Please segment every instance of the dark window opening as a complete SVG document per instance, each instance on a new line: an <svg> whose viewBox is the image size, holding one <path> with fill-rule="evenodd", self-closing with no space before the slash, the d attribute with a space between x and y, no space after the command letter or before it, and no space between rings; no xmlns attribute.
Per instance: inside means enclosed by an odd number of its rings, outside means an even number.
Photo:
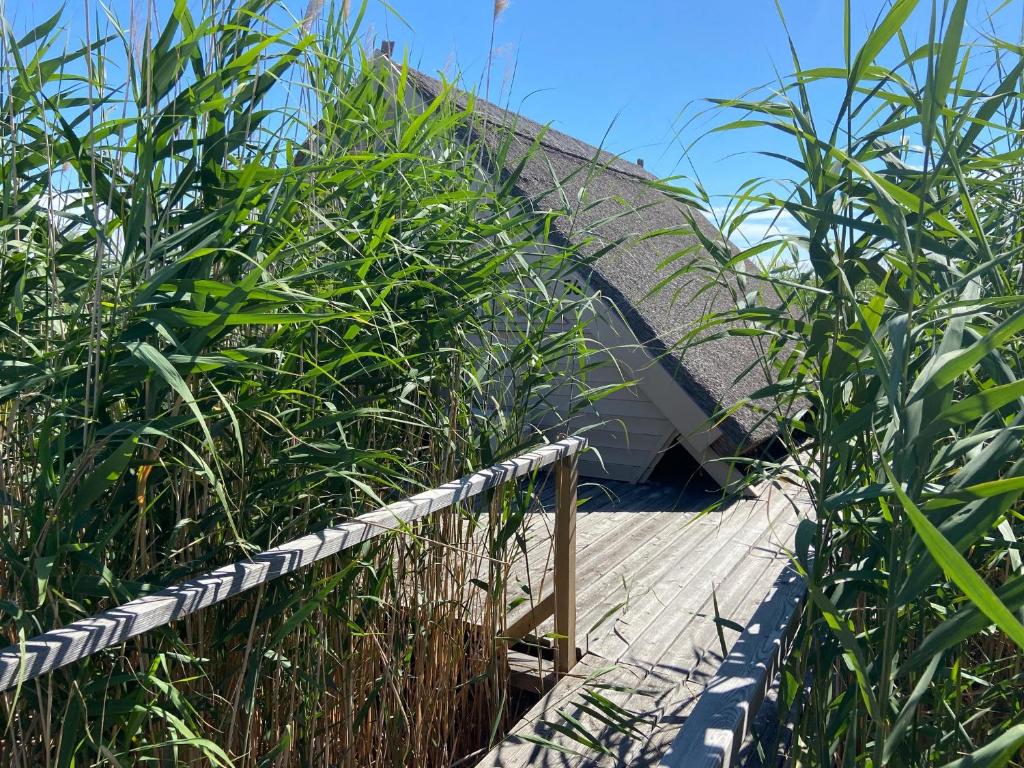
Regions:
<svg viewBox="0 0 1024 768"><path fill-rule="evenodd" d="M720 487L681 443L676 441L663 452L649 477L648 482L675 486L683 489L710 493L720 491Z"/></svg>

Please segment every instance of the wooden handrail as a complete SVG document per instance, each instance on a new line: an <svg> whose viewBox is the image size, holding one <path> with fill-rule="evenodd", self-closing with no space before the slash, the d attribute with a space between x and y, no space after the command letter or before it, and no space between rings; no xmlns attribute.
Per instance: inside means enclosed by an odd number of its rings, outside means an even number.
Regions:
<svg viewBox="0 0 1024 768"><path fill-rule="evenodd" d="M733 768L741 764L740 750L761 704L787 654L795 631L806 592L804 581L792 566L786 566L779 575L765 599L757 608L714 676L706 686L660 763L660 768Z"/></svg>
<svg viewBox="0 0 1024 768"><path fill-rule="evenodd" d="M23 646L11 646L0 651L0 693L17 685L208 607L279 577L298 570L435 512L440 511L549 465L577 455L588 444L585 438L569 437L425 492L415 495L340 524L299 538L256 555L249 560L222 567L201 576L28 639ZM575 499L575 480L572 495Z"/></svg>

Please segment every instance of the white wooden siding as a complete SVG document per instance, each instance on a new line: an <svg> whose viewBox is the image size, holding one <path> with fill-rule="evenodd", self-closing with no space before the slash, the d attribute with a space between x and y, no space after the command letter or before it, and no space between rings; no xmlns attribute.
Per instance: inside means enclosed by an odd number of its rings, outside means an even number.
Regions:
<svg viewBox="0 0 1024 768"><path fill-rule="evenodd" d="M614 348L623 344L623 338L608 338L604 324L595 319L587 329L596 347L610 348L609 352L592 355L584 379L586 387L592 389L635 381L639 383L612 391L570 416L571 403L579 401L581 387L575 383L569 383L548 393L544 404L551 409L538 414L535 424L552 440L563 434L579 434L587 436L592 450L580 457L580 472L584 477L619 480L634 483L644 481L676 434L674 425L643 390L642 382L645 374L625 364ZM612 309L601 307L606 312Z"/></svg>

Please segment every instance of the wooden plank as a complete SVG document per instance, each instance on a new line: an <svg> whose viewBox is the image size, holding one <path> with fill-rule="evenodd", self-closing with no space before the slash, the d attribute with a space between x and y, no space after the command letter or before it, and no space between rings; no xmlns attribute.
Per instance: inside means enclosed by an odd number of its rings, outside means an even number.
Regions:
<svg viewBox="0 0 1024 768"><path fill-rule="evenodd" d="M577 485L578 477L577 454L560 458L555 465L556 493L556 518L554 534L554 587L555 671L559 676L567 674L576 663L576 527Z"/></svg>
<svg viewBox="0 0 1024 768"><path fill-rule="evenodd" d="M594 580L579 578L580 628L607 613L622 598L621 574L633 575L626 623L606 622L598 635L577 670L554 686L507 740L494 749L480 765L501 767L550 766L573 768L587 766L655 765L661 760L722 661L711 595L715 586L721 615L751 627L778 574L789 564L783 550L791 544L796 515L787 494L775 492L755 501L737 500L725 511L688 523L689 515L674 513L610 513L622 519L617 549L594 548L595 562L580 558L580 571L596 575ZM586 712L583 696L592 687L623 710L645 716L628 736ZM605 753L588 749L551 725L570 726L560 710L577 719L606 749ZM646 503L640 489L634 491L637 506L656 505L670 494L648 488ZM568 752L546 748L523 737L547 739ZM590 675L602 668L604 684L581 678L584 670ZM638 517L648 529L636 537Z"/></svg>
<svg viewBox="0 0 1024 768"><path fill-rule="evenodd" d="M638 543L654 534L658 526L657 520L645 515L635 522L625 536L622 531L623 517L617 513L600 512L577 515L577 584L586 588L594 580L593 573L618 562L618 558L623 557ZM528 587L530 595L540 596L550 591L552 580L553 535L549 533L537 546L531 546L526 556L517 558L508 579L511 595L519 595L514 589L518 584ZM532 600L517 606L509 611L508 620L513 623L536 606L536 601ZM585 595L578 593L578 600L586 600ZM553 631L549 623L544 631Z"/></svg>
<svg viewBox="0 0 1024 768"><path fill-rule="evenodd" d="M737 616L735 609L748 595L755 601L748 607L751 613L774 579L772 574L758 595L753 585L764 581L766 571L774 566L779 571L787 560L775 560L777 553L761 545L785 509L778 503L763 512L748 502L739 504L737 509L723 512L725 522L716 534L708 539L700 552L679 547L669 575L653 586L651 599L638 606L628 627L619 627L617 632L606 637L595 650L607 658L659 666L691 674L696 671L685 667L701 623L708 623L707 638L717 638L717 629L708 617L713 609L712 592L716 591L720 609L727 618L737 618L744 624L748 616Z"/></svg>
<svg viewBox="0 0 1024 768"><path fill-rule="evenodd" d="M641 487L625 481L599 480L584 484L590 491L592 497L597 497L600 501L602 511L608 513L618 513L634 499L647 496L651 493L651 489ZM589 508L594 509L593 501ZM655 508L649 511L657 511Z"/></svg>
<svg viewBox="0 0 1024 768"><path fill-rule="evenodd" d="M599 513L618 518L619 525L611 529L601 540L586 551L586 557L579 560L576 579L579 586L578 601L586 605L609 584L618 584L619 578L615 571L625 559L656 536L663 525L656 514L621 515L617 513ZM510 581L529 579L528 585L533 594L541 594L551 582L551 572L549 564L543 572L537 572L532 568L529 574L517 573ZM552 627L544 625L544 632L551 631Z"/></svg>
<svg viewBox="0 0 1024 768"><path fill-rule="evenodd" d="M618 512L634 513L641 512L663 512L675 514L682 513L690 517L695 513L703 512L722 502L719 493L707 493L697 488L681 488L670 485L631 485L621 484L620 488L625 489L620 491L610 508Z"/></svg>
<svg viewBox="0 0 1024 768"><path fill-rule="evenodd" d="M665 525L661 513L638 513L634 514L604 513L617 516L619 524L601 541L600 546L587 550L578 561L577 574L577 589L579 602L586 606L605 593L605 580L611 579L618 583L617 573L627 569L627 561L639 551L650 546L664 535Z"/></svg>
<svg viewBox="0 0 1024 768"><path fill-rule="evenodd" d="M549 660L532 655L515 651L508 651L509 685L513 688L541 696L553 688L559 679L553 669L553 665Z"/></svg>
<svg viewBox="0 0 1024 768"><path fill-rule="evenodd" d="M651 582L670 576L674 577L679 569L680 552L685 552L693 567L699 566L701 559L692 557L693 551L704 552L703 540L710 536L727 536L720 526L726 525L730 535L746 521L739 516L714 512L698 519L697 513L705 508L715 496L682 491L668 486L638 486L622 484L609 484L612 490L625 490L608 504L610 508L630 511L592 512L578 515L577 585L580 614L577 620L578 635L585 634L589 640L593 625L616 604L624 600L626 588L632 594L631 604L636 605ZM514 569L509 583L528 583L533 594L540 594L548 583L545 569L550 569L550 561L541 569L541 547L531 546L528 559L529 573L521 559ZM510 622L530 609L524 604L510 612ZM542 632L553 631L550 622L543 626ZM599 529L602 535L596 540L592 532ZM653 512L660 509L681 510L668 512Z"/></svg>
<svg viewBox="0 0 1024 768"><path fill-rule="evenodd" d="M671 744L661 764L667 768L727 768L737 765L739 750L759 707L785 653L805 592L803 581L793 568L786 568L779 576L769 595L756 610L745 630L734 644L727 658L702 694L675 740Z"/></svg>
<svg viewBox="0 0 1024 768"><path fill-rule="evenodd" d="M588 758L596 753L586 752L583 746L550 726L562 722L557 713L562 710L578 713L576 703L588 689L605 695L609 690L632 687L635 683L628 670L611 667L604 659L591 655L585 655L571 672L549 689L516 726L511 734L498 744L477 764L478 768L562 768L578 758L582 750ZM566 752L555 750L524 737L539 738L558 745Z"/></svg>
<svg viewBox="0 0 1024 768"><path fill-rule="evenodd" d="M508 628L504 636L522 636L511 630L522 621L529 622L526 616L531 613L545 613L538 620L538 624L553 616L553 605L542 609L541 602L554 599L551 590L552 572L554 513L538 511L527 513L525 525L526 550L515 549L510 559L511 570L507 578L511 598L519 599L524 595L516 587L525 586L529 588L530 599L509 609L507 613ZM577 563L592 545L605 541L605 547L614 547L620 531L621 516L605 513L583 512L577 511ZM481 557L477 577L486 581L489 577L489 562ZM487 536L487 525L478 525L477 535L482 543ZM466 597L477 594L478 588L467 582ZM526 632L538 626L534 623Z"/></svg>
<svg viewBox="0 0 1024 768"><path fill-rule="evenodd" d="M614 632L616 606L629 600L631 605L646 598L644 594L635 595L631 576L638 568L647 563L662 563L671 567L675 562L672 556L685 540L684 526L679 524L681 516L670 513L649 513L636 515L615 513L606 513L620 520L620 526L601 548L582 553L578 561L577 580L579 614L577 620L577 638L584 651L594 651L602 636ZM552 622L547 621L539 626L538 635L554 631Z"/></svg>
<svg viewBox="0 0 1024 768"><path fill-rule="evenodd" d="M588 483L578 487L577 551L581 552L598 541L617 525L616 519L607 515L603 510L616 503L619 497L615 494L610 499L601 491L592 484ZM517 548L512 554L512 562L517 565L521 564L525 556L533 561L549 552L552 546L555 517L554 510L554 488L552 492L543 494L537 510L527 513L525 520L526 551ZM623 484L624 488L632 489L636 487L630 484ZM582 490L584 498L578 499Z"/></svg>
<svg viewBox="0 0 1024 768"><path fill-rule="evenodd" d="M737 503L734 508L701 516L676 512L653 513L639 512L592 513L581 517L578 528L582 537L587 537L591 526L600 525L604 534L592 549L582 548L578 557L577 584L580 611L577 625L590 635L591 625L625 599L628 591L630 605L627 619L633 626L620 628L629 636L644 635L647 624L657 621L657 612L667 608L676 594L701 598L690 606L691 612L699 610L711 592L704 586L710 578L720 582L752 547L771 520L765 511L755 511L749 503ZM632 489L633 500L622 496L619 503L626 507L664 508L680 501L670 490L640 486ZM610 648L590 646L591 650L614 659L619 655ZM530 579L534 585L544 577L538 568L531 567ZM691 495L683 494L681 507L698 507ZM660 628L679 624L675 620L658 624ZM600 634L611 633L613 628L610 623ZM613 530L606 527L616 520L618 524Z"/></svg>
<svg viewBox="0 0 1024 768"><path fill-rule="evenodd" d="M577 511L577 553L582 553L589 547L598 543L615 530L619 523L616 519L603 512L581 512ZM536 513L534 519L528 520L526 557L531 558L531 566L542 559L550 559L554 536L554 515L547 513ZM513 561L514 565L522 565L523 554L520 549Z"/></svg>
<svg viewBox="0 0 1024 768"><path fill-rule="evenodd" d="M579 514L584 515L597 512L612 511L612 505L622 491L633 487L632 485L615 481L608 481L598 482L581 480L578 486L578 506Z"/></svg>
<svg viewBox="0 0 1024 768"><path fill-rule="evenodd" d="M653 764L664 755L723 662L718 629L714 622L714 607L709 594L704 604L682 624L679 634L665 645L662 653L654 658L639 661L634 654L632 665L636 668L646 667L650 670L648 680L665 680L664 694L658 698L656 710L652 714L656 719L656 725L647 741L635 740L626 752L628 765L638 755L646 755L646 764ZM762 558L735 570L730 576L731 581L717 591L720 614L744 626L770 591L771 581L787 561L781 558L777 562ZM646 705L646 700L630 697L620 703L627 710ZM735 642L732 631L724 628L723 633L728 648Z"/></svg>
<svg viewBox="0 0 1024 768"><path fill-rule="evenodd" d="M521 477L569 456L574 456L586 447L586 438L572 437L539 448L533 451L363 515L352 520L294 540L256 555L251 560L228 565L183 583L27 640L23 649L13 645L0 652L0 692L11 689L21 681L36 677L232 597L273 579L295 571L420 518L474 497L487 490Z"/></svg>
<svg viewBox="0 0 1024 768"><path fill-rule="evenodd" d="M680 594L694 594L697 600L689 606L674 604L652 625L659 629L676 613L675 634L653 631L641 635L642 641L629 647L629 662L635 669L649 669L645 685L656 688L656 681L663 681L664 692L651 712L658 722L647 740L635 740L619 753L623 758L622 764L654 764L664 755L723 662L710 589L697 586L681 587ZM769 596L778 575L790 565L784 550L791 544L795 519L785 500L773 499L770 508L773 517L755 540L745 534L736 536L736 543L747 555L723 555L735 564L717 585L717 598L720 615L746 626L762 603ZM627 710L649 706L646 698L633 696L618 701ZM725 629L726 643L732 644L732 632ZM599 760L598 765L614 765L609 761Z"/></svg>
<svg viewBox="0 0 1024 768"><path fill-rule="evenodd" d="M508 626L501 636L510 641L517 641L522 639L544 621L555 613L555 594L552 590L546 595L529 610L520 616Z"/></svg>
<svg viewBox="0 0 1024 768"><path fill-rule="evenodd" d="M681 624L681 632L665 649L664 654L641 660L635 656L631 662L623 662L621 667L632 671L637 679L638 691L625 695L613 693L609 697L626 711L643 713L649 720L651 726L638 736L627 736L611 731L603 734L603 741L614 750L615 759L585 759L568 764L573 768L582 765L592 766L655 765L662 759L722 662L718 630L714 622L714 610L710 595L704 604ZM719 606L724 617L744 624L764 595L762 588L767 569L737 568L735 589L718 592ZM731 643L731 632L725 629L726 642Z"/></svg>
<svg viewBox="0 0 1024 768"><path fill-rule="evenodd" d="M711 587L725 577L741 560L746 547L738 546L735 539L747 518L729 520L726 512L726 519L720 527L711 520L698 520L690 527L679 525L678 532L655 551L641 553L637 566L645 570L633 574L633 582L617 588L611 583L603 590L605 598L586 613L585 623L605 614L626 597L627 588L630 601L626 611L618 620L608 623L603 629L588 636L590 650L612 660L640 658L649 659L655 651L672 640L685 626L685 622L710 599Z"/></svg>

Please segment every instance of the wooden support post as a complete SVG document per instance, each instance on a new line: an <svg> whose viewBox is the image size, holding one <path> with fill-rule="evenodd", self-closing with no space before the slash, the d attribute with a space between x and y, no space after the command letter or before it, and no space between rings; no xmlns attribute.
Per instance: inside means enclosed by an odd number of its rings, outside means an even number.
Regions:
<svg viewBox="0 0 1024 768"><path fill-rule="evenodd" d="M557 636L555 644L555 672L560 676L567 674L576 663L576 518L578 467L577 454L558 459L555 465L556 509L554 536L554 629Z"/></svg>

